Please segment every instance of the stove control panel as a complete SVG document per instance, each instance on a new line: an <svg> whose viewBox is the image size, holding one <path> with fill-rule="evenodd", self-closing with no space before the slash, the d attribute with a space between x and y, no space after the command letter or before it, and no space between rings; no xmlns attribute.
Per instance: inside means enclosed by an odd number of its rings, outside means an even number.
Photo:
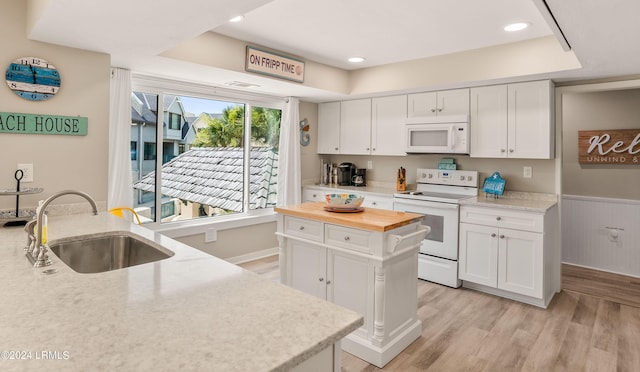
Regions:
<svg viewBox="0 0 640 372"><path fill-rule="evenodd" d="M426 169L418 168L417 170L416 183L418 183L448 185L472 187L478 187L478 171L449 170L432 169Z"/></svg>

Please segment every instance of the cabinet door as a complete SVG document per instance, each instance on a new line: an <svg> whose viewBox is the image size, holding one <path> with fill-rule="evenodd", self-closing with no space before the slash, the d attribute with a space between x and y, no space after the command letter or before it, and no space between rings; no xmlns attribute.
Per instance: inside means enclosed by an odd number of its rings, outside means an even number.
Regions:
<svg viewBox="0 0 640 372"><path fill-rule="evenodd" d="M395 96L372 99L372 132L371 155L406 155L405 149L405 123L407 115L407 95Z"/></svg>
<svg viewBox="0 0 640 372"><path fill-rule="evenodd" d="M371 151L371 99L362 99L360 100L345 101L341 102L340 148L340 154L365 155L369 155Z"/></svg>
<svg viewBox="0 0 640 372"><path fill-rule="evenodd" d="M341 306L354 311L364 316L365 322L361 328L355 331L365 337L373 319L373 281L374 277L373 266L369 265L368 259L333 250L329 250L327 255L328 259L327 276L330 280L327 284L327 300Z"/></svg>
<svg viewBox="0 0 640 372"><path fill-rule="evenodd" d="M461 223L459 229L460 238L459 241L459 278L463 280L472 282L492 287L497 287L498 253L498 243L497 228L471 224Z"/></svg>
<svg viewBox="0 0 640 372"><path fill-rule="evenodd" d="M459 89L442 91L437 92L437 108L436 110L438 115L469 115L470 93L468 87L463 89Z"/></svg>
<svg viewBox="0 0 640 372"><path fill-rule="evenodd" d="M317 145L317 152L321 154L335 154L339 153L340 139L340 102L332 102L330 103L322 103L318 105L318 132L317 136L318 140Z"/></svg>
<svg viewBox="0 0 640 372"><path fill-rule="evenodd" d="M287 243L288 244L287 271L288 278L285 284L309 294L316 296L322 299L326 299L326 256L327 252L326 248L312 244L289 239Z"/></svg>
<svg viewBox="0 0 640 372"><path fill-rule="evenodd" d="M428 117L437 115L437 92L423 92L425 93L408 94L408 117Z"/></svg>
<svg viewBox="0 0 640 372"><path fill-rule="evenodd" d="M377 208L378 209L393 210L393 196L384 197L386 196L373 196L367 195L364 200L362 204L363 207Z"/></svg>
<svg viewBox="0 0 640 372"><path fill-rule="evenodd" d="M512 84L508 84L508 156L515 158L532 158L549 159L554 157L553 150L554 146L553 135L552 84L549 80Z"/></svg>
<svg viewBox="0 0 640 372"><path fill-rule="evenodd" d="M543 264L543 234L506 229L500 229L499 233L498 268L498 288L517 293L538 298L543 298L542 288Z"/></svg>
<svg viewBox="0 0 640 372"><path fill-rule="evenodd" d="M470 89L471 104L470 113L470 125L471 129L470 134L471 141L470 146L470 157L501 158L507 157L507 85L490 86L473 88Z"/></svg>

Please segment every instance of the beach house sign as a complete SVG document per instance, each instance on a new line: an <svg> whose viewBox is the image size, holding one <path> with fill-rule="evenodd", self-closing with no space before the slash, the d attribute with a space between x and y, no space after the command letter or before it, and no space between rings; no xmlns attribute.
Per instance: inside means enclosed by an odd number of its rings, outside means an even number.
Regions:
<svg viewBox="0 0 640 372"><path fill-rule="evenodd" d="M626 129L622 130L610 130L578 131L578 141L579 163L584 164L617 164L640 165L640 129Z"/></svg>

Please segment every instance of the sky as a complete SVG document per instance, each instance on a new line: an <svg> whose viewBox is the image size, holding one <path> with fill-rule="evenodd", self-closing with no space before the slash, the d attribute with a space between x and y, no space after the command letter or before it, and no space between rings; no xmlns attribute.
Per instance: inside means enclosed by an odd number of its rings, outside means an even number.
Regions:
<svg viewBox="0 0 640 372"><path fill-rule="evenodd" d="M238 104L236 103L221 101L217 101L197 98L182 96L180 98L186 111L195 115L196 116L203 112L216 114L222 113L223 109L229 106L234 106Z"/></svg>

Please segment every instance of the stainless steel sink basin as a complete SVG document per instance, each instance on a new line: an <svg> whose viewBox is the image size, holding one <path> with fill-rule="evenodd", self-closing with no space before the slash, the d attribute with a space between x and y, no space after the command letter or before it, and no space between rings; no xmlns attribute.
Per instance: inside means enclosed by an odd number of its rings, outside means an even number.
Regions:
<svg viewBox="0 0 640 372"><path fill-rule="evenodd" d="M66 264L75 271L81 273L96 273L105 272L162 260L173 256L173 252L165 248L157 246L140 238L124 234L114 234L86 237L80 237L60 242L54 242L50 246L50 250Z"/></svg>

